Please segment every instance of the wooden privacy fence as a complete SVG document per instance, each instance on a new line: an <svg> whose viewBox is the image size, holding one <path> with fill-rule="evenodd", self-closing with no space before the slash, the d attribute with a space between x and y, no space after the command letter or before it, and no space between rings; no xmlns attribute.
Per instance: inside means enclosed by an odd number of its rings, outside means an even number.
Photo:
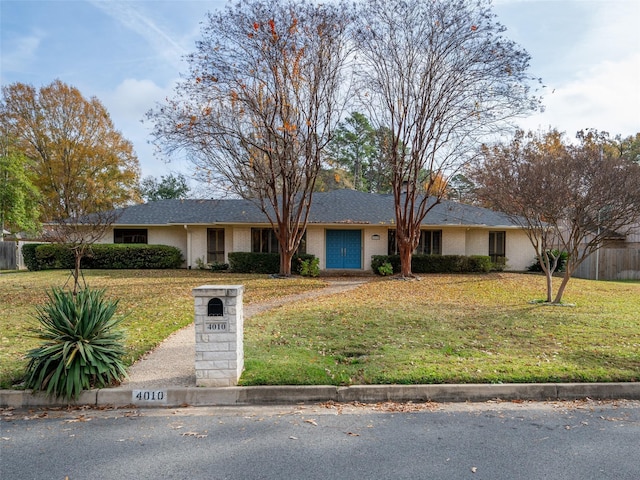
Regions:
<svg viewBox="0 0 640 480"><path fill-rule="evenodd" d="M0 270L16 269L16 253L17 247L16 242L12 241L0 241Z"/></svg>
<svg viewBox="0 0 640 480"><path fill-rule="evenodd" d="M606 248L600 249L599 253L595 253L591 255L578 267L573 276L579 278L587 279L612 280L640 280L640 247L632 248ZM596 261L599 266L596 268Z"/></svg>

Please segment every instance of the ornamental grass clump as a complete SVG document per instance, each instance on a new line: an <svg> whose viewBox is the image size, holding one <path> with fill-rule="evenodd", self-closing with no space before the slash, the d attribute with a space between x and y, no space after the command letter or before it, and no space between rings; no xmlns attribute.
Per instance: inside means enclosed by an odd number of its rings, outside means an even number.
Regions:
<svg viewBox="0 0 640 480"><path fill-rule="evenodd" d="M54 288L48 295L49 300L46 304L36 307L36 318L41 326L36 332L37 337L44 341L40 347L30 350L26 355L29 360L26 375L25 386L34 390L46 391L48 395L70 399L78 397L82 390L103 387L119 382L127 373L122 359L125 352L123 343L124 333L117 328L122 319L114 317L118 302L104 299L105 290L80 289L75 297L71 291Z"/></svg>

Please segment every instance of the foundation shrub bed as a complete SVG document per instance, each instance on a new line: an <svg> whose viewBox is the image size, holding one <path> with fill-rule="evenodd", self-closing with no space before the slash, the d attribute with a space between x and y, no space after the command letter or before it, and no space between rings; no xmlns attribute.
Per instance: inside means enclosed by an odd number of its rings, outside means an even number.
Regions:
<svg viewBox="0 0 640 480"><path fill-rule="evenodd" d="M279 273L280 265L280 255L276 253L237 252L236 252L233 252L228 255L230 272L239 273L270 274L275 274ZM291 265L292 274L300 274L303 261L311 262L315 259L315 255L305 254L300 254L293 257Z"/></svg>
<svg viewBox="0 0 640 480"><path fill-rule="evenodd" d="M450 255L413 255L411 264L413 273L418 274L455 273L489 273L494 267L490 257L477 255L472 256ZM372 258L372 269L376 274L380 274L380 268L386 264L392 265L393 273L400 273L400 255L374 255Z"/></svg>
<svg viewBox="0 0 640 480"><path fill-rule="evenodd" d="M183 258L179 248L163 245L131 244L93 244L81 264L83 269L170 269L179 268L183 262ZM57 244L25 244L22 250L26 266L29 270L34 271L56 269L72 269L74 265L74 256L70 246Z"/></svg>

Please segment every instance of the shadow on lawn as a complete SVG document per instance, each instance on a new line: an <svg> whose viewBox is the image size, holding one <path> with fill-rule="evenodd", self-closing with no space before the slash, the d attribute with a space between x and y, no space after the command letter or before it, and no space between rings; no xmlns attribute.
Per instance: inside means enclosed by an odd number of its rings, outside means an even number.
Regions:
<svg viewBox="0 0 640 480"><path fill-rule="evenodd" d="M640 381L640 355L631 353L627 354L614 354L601 351L583 349L570 352L560 353L558 357L576 365L578 371L583 370L585 376L584 381ZM591 378L595 376L599 378Z"/></svg>

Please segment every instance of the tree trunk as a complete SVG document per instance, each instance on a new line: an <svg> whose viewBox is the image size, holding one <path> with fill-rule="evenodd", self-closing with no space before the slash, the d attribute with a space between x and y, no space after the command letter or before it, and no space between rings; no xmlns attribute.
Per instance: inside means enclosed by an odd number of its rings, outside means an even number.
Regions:
<svg viewBox="0 0 640 480"><path fill-rule="evenodd" d="M558 291L553 302L555 304L559 304L562 302L562 298L566 287L571 277L571 273L568 267L567 267L561 283L559 287Z"/></svg>
<svg viewBox="0 0 640 480"><path fill-rule="evenodd" d="M291 275L291 264L294 252L288 251L286 252L281 250L280 257L280 275L288 277L292 276Z"/></svg>
<svg viewBox="0 0 640 480"><path fill-rule="evenodd" d="M401 276L404 278L413 277L411 266L411 262L413 249L411 247L407 242L399 242L398 247L400 256L401 264Z"/></svg>
<svg viewBox="0 0 640 480"><path fill-rule="evenodd" d="M549 303L552 301L552 282L553 272L549 269L547 269L545 273L546 277L546 283L547 295L546 302Z"/></svg>
<svg viewBox="0 0 640 480"><path fill-rule="evenodd" d="M74 297L77 296L78 291L79 287L79 281L81 264L81 260L83 256L83 252L79 249L77 247L74 251L74 267L73 276L74 280L73 293Z"/></svg>

